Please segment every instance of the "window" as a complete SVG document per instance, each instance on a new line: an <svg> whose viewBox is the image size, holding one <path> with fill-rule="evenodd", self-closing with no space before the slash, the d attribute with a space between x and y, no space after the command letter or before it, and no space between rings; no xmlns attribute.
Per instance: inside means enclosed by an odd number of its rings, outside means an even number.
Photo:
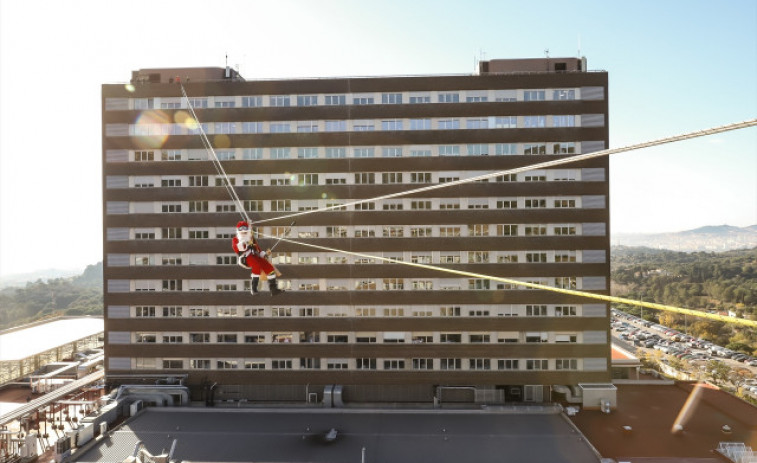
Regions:
<svg viewBox="0 0 757 463"><path fill-rule="evenodd" d="M412 361L412 370L433 370L433 358L413 358Z"/></svg>
<svg viewBox="0 0 757 463"><path fill-rule="evenodd" d="M541 143L539 144L524 144L524 155L542 155L546 154L546 144Z"/></svg>
<svg viewBox="0 0 757 463"><path fill-rule="evenodd" d="M527 359L526 362L526 370L548 370L548 359Z"/></svg>
<svg viewBox="0 0 757 463"><path fill-rule="evenodd" d="M346 148L340 147L342 148L326 148L326 158L346 158Z"/></svg>
<svg viewBox="0 0 757 463"><path fill-rule="evenodd" d="M497 257L497 262L500 263L518 263L518 255L514 253L509 253L505 254L502 254Z"/></svg>
<svg viewBox="0 0 757 463"><path fill-rule="evenodd" d="M442 254L440 257L440 263L445 264L451 264L460 263L460 258L459 254L453 253L451 254Z"/></svg>
<svg viewBox="0 0 757 463"><path fill-rule="evenodd" d="M432 183L432 173L428 172L414 172L410 174L410 183Z"/></svg>
<svg viewBox="0 0 757 463"><path fill-rule="evenodd" d="M445 199L441 199L439 207L440 210L455 210L460 209L460 199L451 199L449 200ZM440 177L440 183L447 183L442 181L443 177Z"/></svg>
<svg viewBox="0 0 757 463"><path fill-rule="evenodd" d="M571 115L554 115L553 118L553 127L575 127L575 116Z"/></svg>
<svg viewBox="0 0 757 463"><path fill-rule="evenodd" d="M241 103L242 107L263 107L263 101L262 96L245 96L241 98Z"/></svg>
<svg viewBox="0 0 757 463"><path fill-rule="evenodd" d="M297 121L297 132L302 133L309 133L318 132L319 127L317 121Z"/></svg>
<svg viewBox="0 0 757 463"><path fill-rule="evenodd" d="M468 226L468 236L489 236L489 228L488 224L473 224Z"/></svg>
<svg viewBox="0 0 757 463"><path fill-rule="evenodd" d="M182 317L183 308L181 307L172 306L162 307L163 317Z"/></svg>
<svg viewBox="0 0 757 463"><path fill-rule="evenodd" d="M291 126L290 122L271 122L269 129L270 133L287 133L291 132Z"/></svg>
<svg viewBox="0 0 757 463"><path fill-rule="evenodd" d="M416 290L433 290L433 281L429 280L413 280L411 284L411 289Z"/></svg>
<svg viewBox="0 0 757 463"><path fill-rule="evenodd" d="M189 333L189 339L190 343L209 343L210 341L210 333Z"/></svg>
<svg viewBox="0 0 757 463"><path fill-rule="evenodd" d="M245 200L244 203L245 210L250 211L262 211L263 209L263 200Z"/></svg>
<svg viewBox="0 0 757 463"><path fill-rule="evenodd" d="M495 204L496 204L496 209L517 209L517 200L497 200Z"/></svg>
<svg viewBox="0 0 757 463"><path fill-rule="evenodd" d="M269 105L273 107L286 107L290 106L290 95L280 95L278 96L269 96Z"/></svg>
<svg viewBox="0 0 757 463"><path fill-rule="evenodd" d="M229 333L218 333L217 336L217 343L237 343L237 334Z"/></svg>
<svg viewBox="0 0 757 463"><path fill-rule="evenodd" d="M359 132L360 131L375 131L375 122L372 120L355 120L353 123L353 131Z"/></svg>
<svg viewBox="0 0 757 463"><path fill-rule="evenodd" d="M527 252L526 255L526 262L531 263L546 263L547 261L547 254L544 252Z"/></svg>
<svg viewBox="0 0 757 463"><path fill-rule="evenodd" d="M162 364L162 368L165 369L183 369L183 361L180 359L163 359Z"/></svg>
<svg viewBox="0 0 757 463"><path fill-rule="evenodd" d="M560 236L572 235L576 235L576 227L574 226L555 226L554 229L554 234Z"/></svg>
<svg viewBox="0 0 757 463"><path fill-rule="evenodd" d="M410 130L431 130L431 119L426 118L424 119L410 119L409 126Z"/></svg>
<svg viewBox="0 0 757 463"><path fill-rule="evenodd" d="M384 360L384 370L403 370L405 367L405 361L403 360Z"/></svg>
<svg viewBox="0 0 757 463"><path fill-rule="evenodd" d="M387 172L382 174L382 184L398 184L403 182L402 177L403 177L401 172Z"/></svg>
<svg viewBox="0 0 757 463"><path fill-rule="evenodd" d="M189 186L192 187L202 187L207 186L209 185L208 180L208 176L201 176L197 175L199 176L190 176L189 179Z"/></svg>
<svg viewBox="0 0 757 463"><path fill-rule="evenodd" d="M317 95L298 95L297 98L297 106L314 106L318 104L318 99Z"/></svg>
<svg viewBox="0 0 757 463"><path fill-rule="evenodd" d="M556 359L556 364L555 366L556 370L578 370L577 359Z"/></svg>
<svg viewBox="0 0 757 463"><path fill-rule="evenodd" d="M547 305L526 305L526 316L547 316Z"/></svg>
<svg viewBox="0 0 757 463"><path fill-rule="evenodd" d="M386 147L382 148L382 157L402 157L402 148L400 147Z"/></svg>
<svg viewBox="0 0 757 463"><path fill-rule="evenodd" d="M438 102L441 103L457 103L460 101L459 98L459 94L457 93L439 93L438 98Z"/></svg>
<svg viewBox="0 0 757 463"><path fill-rule="evenodd" d="M375 230L371 228L365 228L363 229L357 228L354 235L357 238L362 238L375 237Z"/></svg>
<svg viewBox="0 0 757 463"><path fill-rule="evenodd" d="M355 176L355 184L375 184L375 174L373 173L356 173Z"/></svg>
<svg viewBox="0 0 757 463"><path fill-rule="evenodd" d="M353 100L353 105L371 105L375 103L374 98L372 97L354 97Z"/></svg>
<svg viewBox="0 0 757 463"><path fill-rule="evenodd" d="M345 105L346 103L346 95L325 95L324 100L324 104L327 105Z"/></svg>
<svg viewBox="0 0 757 463"><path fill-rule="evenodd" d="M432 235L432 227L411 227L410 230L410 236L415 238L420 237L431 237Z"/></svg>
<svg viewBox="0 0 757 463"><path fill-rule="evenodd" d="M382 120L381 125L381 130L386 131L396 131L404 129L402 120Z"/></svg>
<svg viewBox="0 0 757 463"><path fill-rule="evenodd" d="M488 334L471 334L469 337L469 342L472 343L489 343L490 341L490 335Z"/></svg>
<svg viewBox="0 0 757 463"><path fill-rule="evenodd" d="M412 202L411 200L411 205L410 209L413 210L431 210L432 208L432 202L429 200L413 200Z"/></svg>
<svg viewBox="0 0 757 463"><path fill-rule="evenodd" d="M413 157L430 157L432 153L430 149L411 149L410 152L410 156Z"/></svg>
<svg viewBox="0 0 757 463"><path fill-rule="evenodd" d="M325 132L342 132L347 131L347 120L326 120L325 123Z"/></svg>
<svg viewBox="0 0 757 463"><path fill-rule="evenodd" d="M489 263L489 251L468 251L468 263Z"/></svg>
<svg viewBox="0 0 757 463"><path fill-rule="evenodd" d="M440 146L439 147L439 156L459 156L460 154L460 146L452 145L442 145Z"/></svg>
<svg viewBox="0 0 757 463"><path fill-rule="evenodd" d="M372 148L355 148L353 151L353 157L358 158L370 158L374 157L374 148L370 147Z"/></svg>
<svg viewBox="0 0 757 463"><path fill-rule="evenodd" d="M162 233L161 235L163 239L182 239L182 229L179 227L172 227L170 228L162 228Z"/></svg>
<svg viewBox="0 0 757 463"><path fill-rule="evenodd" d="M546 127L546 116L540 115L535 116L524 116L524 128L541 128Z"/></svg>
<svg viewBox="0 0 757 463"><path fill-rule="evenodd" d="M439 130L449 130L460 129L460 119L440 119L438 122L438 126Z"/></svg>
<svg viewBox="0 0 757 463"><path fill-rule="evenodd" d="M310 147L308 148L298 148L298 159L309 159L318 158L318 148Z"/></svg>
<svg viewBox="0 0 757 463"><path fill-rule="evenodd" d="M577 316L577 310L575 306L556 306L555 309L555 316Z"/></svg>
<svg viewBox="0 0 757 463"><path fill-rule="evenodd" d="M135 151L134 156L135 162L149 161L153 161L154 159L154 151Z"/></svg>
<svg viewBox="0 0 757 463"><path fill-rule="evenodd" d="M517 128L517 116L503 116L501 117L495 117L495 128Z"/></svg>
<svg viewBox="0 0 757 463"><path fill-rule="evenodd" d="M183 336L179 334L164 334L162 338L162 342L167 344L174 343L183 343Z"/></svg>
<svg viewBox="0 0 757 463"><path fill-rule="evenodd" d="M528 90L524 92L524 101L545 101L545 90Z"/></svg>
<svg viewBox="0 0 757 463"><path fill-rule="evenodd" d="M575 89L554 89L552 99L555 100L575 100Z"/></svg>
<svg viewBox="0 0 757 463"><path fill-rule="evenodd" d="M400 93L386 93L382 94L382 104L402 104L402 94Z"/></svg>
<svg viewBox="0 0 757 463"><path fill-rule="evenodd" d="M461 359L457 358L441 358L440 361L440 370L460 370L462 363Z"/></svg>
<svg viewBox="0 0 757 463"><path fill-rule="evenodd" d="M272 359L271 364L272 369L292 369L292 361L290 360L273 360Z"/></svg>
<svg viewBox="0 0 757 463"><path fill-rule="evenodd" d="M263 360L244 360L244 367L245 369L249 369L264 370L265 368L265 361Z"/></svg>
<svg viewBox="0 0 757 463"><path fill-rule="evenodd" d="M468 290L490 290L490 281L481 279L468 279Z"/></svg>
<svg viewBox="0 0 757 463"><path fill-rule="evenodd" d="M330 226L326 228L326 236L329 237L345 238L348 237L347 230L347 226Z"/></svg>
<svg viewBox="0 0 757 463"><path fill-rule="evenodd" d="M375 281L371 280L361 280L355 282L355 289L358 290L376 290L376 285Z"/></svg>
<svg viewBox="0 0 757 463"><path fill-rule="evenodd" d="M208 239L209 237L209 231L207 230L189 230L188 233L188 238L191 239Z"/></svg>
<svg viewBox="0 0 757 463"><path fill-rule="evenodd" d="M488 118L476 118L474 119L467 119L466 124L466 129L485 129L489 128Z"/></svg>
<svg viewBox="0 0 757 463"><path fill-rule="evenodd" d="M404 237L404 228L401 226L384 226L382 230L382 237Z"/></svg>
<svg viewBox="0 0 757 463"><path fill-rule="evenodd" d="M192 317L209 317L209 309L204 307L198 307L196 308L189 308L189 316Z"/></svg>
<svg viewBox="0 0 757 463"><path fill-rule="evenodd" d="M165 291L182 291L182 280L163 280L162 283L162 290Z"/></svg>
<svg viewBox="0 0 757 463"><path fill-rule="evenodd" d="M181 187L182 183L181 179L165 179L161 180L161 187ZM154 185L151 183L149 184L135 184L135 187L144 187L148 186L152 187Z"/></svg>
<svg viewBox="0 0 757 463"><path fill-rule="evenodd" d="M236 123L232 122L216 122L214 132L216 134L232 134L236 133Z"/></svg>
<svg viewBox="0 0 757 463"><path fill-rule="evenodd" d="M383 290L404 290L404 280L400 278L383 278Z"/></svg>
<svg viewBox="0 0 757 463"><path fill-rule="evenodd" d="M383 211L384 210L403 210L403 204L402 200L385 200L382 206Z"/></svg>
<svg viewBox="0 0 757 463"><path fill-rule="evenodd" d="M136 317L155 317L155 307L153 306L137 306L135 312Z"/></svg>
<svg viewBox="0 0 757 463"><path fill-rule="evenodd" d="M524 181L527 182L542 182L546 181L546 175L527 175L525 176L524 177Z"/></svg>
<svg viewBox="0 0 757 463"><path fill-rule="evenodd" d="M540 236L547 235L547 227L545 226L525 226L524 229L524 235L527 236Z"/></svg>
<svg viewBox="0 0 757 463"><path fill-rule="evenodd" d="M545 198L527 198L524 203L524 207L527 208L546 208L547 206L547 202Z"/></svg>
<svg viewBox="0 0 757 463"><path fill-rule="evenodd" d="M487 96L479 95L474 95L472 96L467 96L466 98L466 102L485 102L489 101Z"/></svg>
<svg viewBox="0 0 757 463"><path fill-rule="evenodd" d="M478 155L489 155L489 144L468 144L467 147L467 153L469 156Z"/></svg>
<svg viewBox="0 0 757 463"><path fill-rule="evenodd" d="M576 153L576 148L574 142L567 142L565 143L555 143L553 146L553 154L572 154Z"/></svg>
<svg viewBox="0 0 757 463"><path fill-rule="evenodd" d="M501 370L518 370L519 368L519 360L515 359L502 359L498 360L498 369Z"/></svg>
<svg viewBox="0 0 757 463"><path fill-rule="evenodd" d="M491 370L491 363L490 359L469 359L469 370Z"/></svg>
<svg viewBox="0 0 757 463"><path fill-rule="evenodd" d="M554 285L558 288L569 289L577 289L577 284L576 277L556 277L554 281Z"/></svg>
<svg viewBox="0 0 757 463"><path fill-rule="evenodd" d="M356 358L356 368L360 370L376 370L376 358Z"/></svg>
<svg viewBox="0 0 757 463"><path fill-rule="evenodd" d="M440 227L440 237L458 237L461 235L461 231L460 227Z"/></svg>
<svg viewBox="0 0 757 463"><path fill-rule="evenodd" d="M276 212L287 212L291 211L291 200L271 200L271 211Z"/></svg>

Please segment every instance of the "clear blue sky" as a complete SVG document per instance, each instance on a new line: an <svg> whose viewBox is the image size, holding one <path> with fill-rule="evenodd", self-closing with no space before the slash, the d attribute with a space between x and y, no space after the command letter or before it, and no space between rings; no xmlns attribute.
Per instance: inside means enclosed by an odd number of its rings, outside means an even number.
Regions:
<svg viewBox="0 0 757 463"><path fill-rule="evenodd" d="M128 81L134 69L154 67L224 66L224 57L248 79L298 77L457 73L473 73L475 59L544 57L545 48L554 57L585 55L590 69L605 69L610 75L610 145L616 147L757 117L757 1L747 0L535 1L315 1L133 1L125 2L0 0L0 276L46 268L80 268L101 260L100 85ZM611 157L611 225L613 233L678 231L709 225L747 226L757 223L757 128L734 132Z"/></svg>

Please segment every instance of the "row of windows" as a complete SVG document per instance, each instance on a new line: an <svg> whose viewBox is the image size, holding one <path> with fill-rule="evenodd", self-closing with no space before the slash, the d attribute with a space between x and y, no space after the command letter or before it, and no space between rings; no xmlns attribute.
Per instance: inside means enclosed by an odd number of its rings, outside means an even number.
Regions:
<svg viewBox="0 0 757 463"><path fill-rule="evenodd" d="M428 172L396 172L360 172L350 173L344 172L318 173L254 174L219 176L197 175L146 175L128 177L128 187L133 188L226 186L227 182L233 186L295 186L328 185L379 184L412 184L445 183L471 179L491 172L446 172L440 171ZM544 169L477 180L475 182L549 182L582 181L582 169Z"/></svg>
<svg viewBox="0 0 757 463"><path fill-rule="evenodd" d="M591 288L584 288L582 283L586 277L563 276L558 277L524 278L510 278L514 283L505 283L484 279L413 279L391 278L337 279L315 279L285 280L278 282L278 286L282 289L302 291L390 291L413 290L516 290L533 289L530 285L536 285L566 289L588 289L605 290L605 277L589 277L592 282ZM161 291L165 292L198 291L234 292L250 290L250 280L241 281L237 280L199 280L165 279L163 280L110 280L127 282L128 286L119 287L109 286L109 292L144 292ZM599 285L593 278L602 278Z"/></svg>
<svg viewBox="0 0 757 463"><path fill-rule="evenodd" d="M527 143L494 143L435 145L371 146L343 147L296 147L221 149L215 152L220 161L247 160L309 159L372 158L417 157L480 156L493 155L497 156L518 155L568 155L581 153L581 142L556 142L534 141ZM127 161L140 162L165 161L208 161L210 155L204 150L187 149L189 150L138 150L129 152Z"/></svg>
<svg viewBox="0 0 757 463"><path fill-rule="evenodd" d="M212 96L188 98L193 108L276 107L296 107L346 105L456 103L534 101L567 100L581 99L581 88L560 88L558 89L529 89L446 91L424 92L400 92L384 93L376 92L355 94L351 93L291 95ZM151 109L188 109L184 98L156 97L154 98L130 98L124 109L146 110ZM114 101L123 99L108 99L106 106Z"/></svg>
<svg viewBox="0 0 757 463"><path fill-rule="evenodd" d="M235 121L194 124L178 123L149 123L142 120L128 126L128 136L166 136L199 135L202 131L208 135L235 134L342 132L442 130L514 129L519 128L560 128L581 126L582 115L531 115L527 116L490 116L462 119L458 118L378 119L365 119L274 121ZM590 115L591 126L595 126L599 123L593 121L597 118ZM106 134L113 134L112 129L106 126Z"/></svg>
<svg viewBox="0 0 757 463"><path fill-rule="evenodd" d="M136 318L221 318L254 317L392 317L483 317L512 316L567 317L583 316L583 305L526 304L514 305L504 304L495 306L465 305L439 306L388 307L356 306L352 307L338 306L304 307L277 307L203 306L184 307L180 306L134 306L129 308L130 316ZM412 342L416 342L416 335L411 333ZM265 342L246 340L243 342ZM420 342L431 342L424 339Z"/></svg>
<svg viewBox="0 0 757 463"><path fill-rule="evenodd" d="M337 201L327 200L293 200L287 199L265 200L246 200L242 203L248 212L278 212L309 211L328 208L351 211L400 211L404 210L421 211L439 210L532 209L574 209L583 207L582 196L569 197L523 197L447 199L426 198L422 199L393 199L357 201L353 205L349 199ZM110 213L150 214L171 213L237 212L237 206L231 201L216 202L212 208L209 201L201 200L197 201L158 201L128 202L128 211L125 207L118 210L112 209Z"/></svg>
<svg viewBox="0 0 757 463"><path fill-rule="evenodd" d="M583 251L567 250L486 251L436 251L414 252L385 252L378 256L397 261L424 264L492 263L506 264L515 263L582 263ZM236 255L194 254L133 254L128 260L136 266L144 266L219 265L237 265ZM296 252L292 253L275 253L273 264L324 265L322 264L343 265L381 264L388 262L380 258L361 256L347 256L335 253L319 253ZM592 256L591 263L597 263L604 260L597 257L595 252L590 252ZM109 261L110 266L115 266Z"/></svg>
<svg viewBox="0 0 757 463"><path fill-rule="evenodd" d="M466 226L452 225L416 226L394 225L360 226L302 227L287 236L301 239L324 238L363 238L378 237L389 238L456 237L477 237L498 236L502 237L533 236L567 236L582 235L582 229L594 224L471 224ZM165 227L161 228L146 228L124 229L124 235L118 235L112 230L107 241L130 240L179 239L220 239L233 238L234 234L233 230L226 231L214 228L198 228ZM282 236L276 233L264 233L263 238ZM599 235L592 231L595 237Z"/></svg>
<svg viewBox="0 0 757 463"><path fill-rule="evenodd" d="M318 358L274 358L270 359L258 358L233 358L199 359L135 358L132 362L132 368L138 370L150 370L154 369L175 370L199 369L208 370L322 370L500 370L521 371L544 370L568 370L581 371L583 367L583 359L572 358L550 359L507 359L485 358L423 358L401 359L367 358L342 359Z"/></svg>
<svg viewBox="0 0 757 463"><path fill-rule="evenodd" d="M414 344L433 343L489 344L494 343L581 343L583 339L583 332L481 332L425 332L419 333L397 332L319 332L273 332L267 333L213 332L132 332L131 342L139 344L145 343L178 344L230 344L315 343L410 343Z"/></svg>

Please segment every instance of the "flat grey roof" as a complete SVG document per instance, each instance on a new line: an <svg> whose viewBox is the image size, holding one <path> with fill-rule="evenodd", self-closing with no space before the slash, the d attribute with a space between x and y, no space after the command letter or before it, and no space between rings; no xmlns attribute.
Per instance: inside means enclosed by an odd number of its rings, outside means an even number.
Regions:
<svg viewBox="0 0 757 463"><path fill-rule="evenodd" d="M0 333L0 362L5 361L20 360L49 350L104 331L104 322L102 318L94 317L60 319L22 329Z"/></svg>
<svg viewBox="0 0 757 463"><path fill-rule="evenodd" d="M366 463L382 462L401 463L433 462L522 463L588 463L601 461L592 446L562 413L550 411L550 407L536 407L547 411L518 413L495 407L482 410L414 410L340 409L230 409L208 408L148 408L79 455L74 455L73 462L121 462L133 453L138 440L143 442L149 452L155 455L168 451L177 438L173 460L187 462L361 462L364 447ZM339 432L334 442L325 441L324 436L332 427Z"/></svg>

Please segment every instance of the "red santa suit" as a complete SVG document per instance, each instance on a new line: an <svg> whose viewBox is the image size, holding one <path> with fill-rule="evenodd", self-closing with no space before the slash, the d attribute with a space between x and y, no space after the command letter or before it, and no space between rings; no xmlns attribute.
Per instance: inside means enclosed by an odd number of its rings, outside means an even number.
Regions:
<svg viewBox="0 0 757 463"><path fill-rule="evenodd" d="M275 295L282 291L277 286L275 269L266 258L267 253L261 249L256 240L252 235L252 229L246 221L241 221L237 223L236 231L236 235L232 240L232 246L235 252L238 256L238 262L240 266L251 270L251 292L254 296L258 291L258 285L261 272L264 272L268 280L271 293Z"/></svg>

